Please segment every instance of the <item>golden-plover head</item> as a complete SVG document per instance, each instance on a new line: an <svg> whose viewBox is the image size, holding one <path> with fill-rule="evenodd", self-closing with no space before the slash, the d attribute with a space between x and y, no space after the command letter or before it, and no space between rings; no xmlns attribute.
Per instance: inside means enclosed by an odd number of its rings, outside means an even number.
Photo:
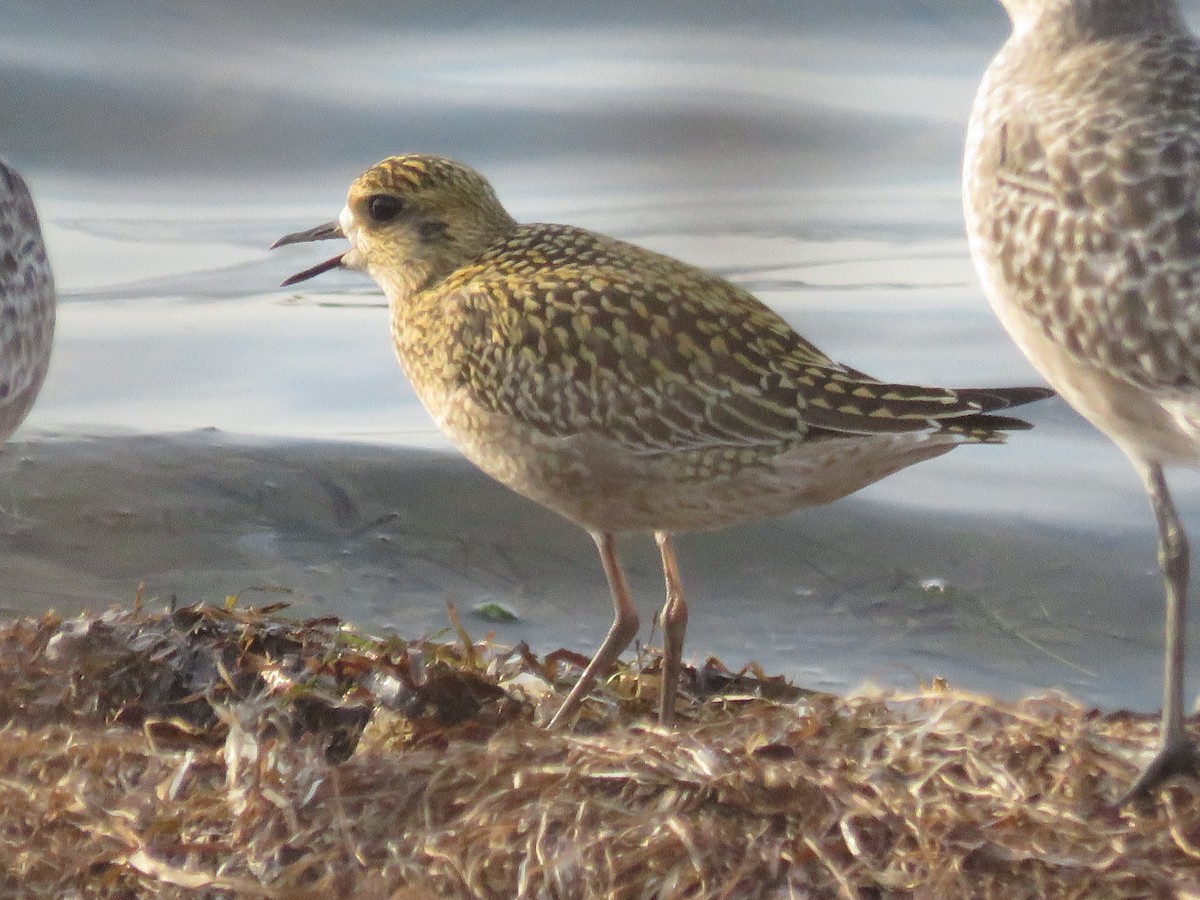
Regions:
<svg viewBox="0 0 1200 900"><path fill-rule="evenodd" d="M391 297L401 297L430 285L468 262L517 224L504 209L487 179L472 169L454 161L427 155L407 155L387 158L360 175L350 186L347 202L337 220L280 238L273 246L343 237L350 243L350 249L284 281L289 286L336 267L366 271Z"/></svg>

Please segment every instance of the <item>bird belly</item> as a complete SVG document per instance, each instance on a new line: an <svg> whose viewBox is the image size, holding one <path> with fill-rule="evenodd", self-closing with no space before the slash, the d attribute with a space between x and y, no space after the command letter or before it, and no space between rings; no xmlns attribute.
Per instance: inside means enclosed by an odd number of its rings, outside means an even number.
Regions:
<svg viewBox="0 0 1200 900"><path fill-rule="evenodd" d="M1036 319L1024 313L1016 302L1007 299L1005 286L993 279L987 292L997 316L1014 341L1034 366L1067 403L1116 443L1129 456L1166 465L1200 466L1200 396L1169 396L1161 395L1110 374L1077 358L1066 348L1049 337Z"/></svg>
<svg viewBox="0 0 1200 900"><path fill-rule="evenodd" d="M786 442L772 448L676 449L652 453L636 451L595 433L559 437L541 433L507 416L482 409L461 391L427 407L442 429L473 463L504 485L592 531L702 531L785 514L798 508L831 502L907 466L946 452L963 440L956 435L920 433L861 435Z"/></svg>

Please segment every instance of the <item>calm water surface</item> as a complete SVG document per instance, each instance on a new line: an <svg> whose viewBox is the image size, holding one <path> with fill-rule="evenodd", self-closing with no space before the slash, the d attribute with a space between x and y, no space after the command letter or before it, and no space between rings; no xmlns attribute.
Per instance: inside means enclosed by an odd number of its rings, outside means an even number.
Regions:
<svg viewBox="0 0 1200 900"><path fill-rule="evenodd" d="M24 171L40 204L62 296L54 365L39 404L3 459L11 579L4 608L22 613L127 602L141 580L151 596L217 600L230 593L271 600L283 589L301 608L413 634L445 624L444 603L506 602L521 620L495 628L503 639L591 650L612 614L588 539L482 480L448 452L399 373L388 344L384 301L364 276L338 272L295 291L276 288L282 278L322 257L326 247L265 248L280 234L333 218L351 178L386 154L415 151L449 154L483 169L517 218L584 224L690 260L749 287L831 354L880 377L967 386L1037 381L989 313L967 256L957 192L962 138L976 82L1008 27L992 0L655 4L465 3L0 3L0 152ZM1134 474L1117 451L1056 400L1028 410L1038 428L1003 447L971 447L906 471L829 508L682 542L684 576L695 609L687 648L693 661L715 652L735 667L752 659L807 684L842 689L868 679L909 686L943 673L964 686L1009 695L1059 686L1094 703L1157 705L1161 601L1150 516ZM647 619L660 591L652 548L631 540L629 562ZM1194 530L1200 506L1195 475L1173 479Z"/></svg>

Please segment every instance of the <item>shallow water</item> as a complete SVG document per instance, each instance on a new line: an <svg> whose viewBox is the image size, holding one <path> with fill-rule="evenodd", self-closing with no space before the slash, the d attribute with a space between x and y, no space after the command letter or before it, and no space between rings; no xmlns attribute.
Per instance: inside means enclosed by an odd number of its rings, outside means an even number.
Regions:
<svg viewBox="0 0 1200 900"><path fill-rule="evenodd" d="M1037 381L989 313L968 260L957 193L962 136L977 78L1007 31L1003 13L990 0L877 0L873 3L664 4L458 3L270 4L0 3L0 151L26 173L40 205L62 296L55 359L42 398L4 457L11 567L6 608L23 613L127 601L142 579L151 595L212 600L259 585L287 589L300 607L408 633L442 626L446 597L468 608L488 598L510 604L522 619L497 629L504 639L589 650L599 642L611 612L589 541L504 492L488 493L493 531L477 522L481 481L452 458L426 458L413 448L447 450L394 365L382 299L365 277L339 272L289 291L274 285L326 252L318 246L265 251L278 235L334 217L352 176L388 153L417 150L449 154L482 168L518 218L581 223L699 263L751 288L831 354L881 377L961 385ZM943 674L968 687L1011 694L1060 685L1095 703L1157 705L1160 601L1150 516L1133 472L1117 451L1056 400L1027 411L1037 428L1002 447L970 447L906 471L829 508L681 542L685 578L694 608L687 651L693 661L715 652L733 666L753 659L814 686L848 687L867 677L907 685ZM652 548L631 543L630 562L648 620L659 589ZM1200 507L1195 475L1173 479L1193 530ZM376 530L354 531L397 509L410 511ZM338 493L363 496L337 520Z"/></svg>

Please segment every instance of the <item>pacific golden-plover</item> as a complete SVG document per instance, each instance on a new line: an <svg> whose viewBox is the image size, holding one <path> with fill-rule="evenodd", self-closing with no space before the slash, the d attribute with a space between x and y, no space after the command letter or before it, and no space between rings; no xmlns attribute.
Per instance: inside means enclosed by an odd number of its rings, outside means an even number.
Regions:
<svg viewBox="0 0 1200 900"><path fill-rule="evenodd" d="M1145 792L1176 772L1196 770L1198 757L1183 724L1184 632L1189 545L1164 480L1164 465L1200 465L1200 46L1187 30L1174 0L1004 0L1014 32L990 66L978 92L966 143L964 197L971 251L986 293L999 318L1030 360L1071 405L1117 443L1140 473L1157 519L1166 595L1164 699L1160 748L1125 797Z"/></svg>
<svg viewBox="0 0 1200 900"><path fill-rule="evenodd" d="M25 182L13 168L0 161L0 441L5 440L20 425L34 402L46 375L54 333L56 303L54 285L35 208Z"/></svg>
<svg viewBox="0 0 1200 900"><path fill-rule="evenodd" d="M395 353L424 405L442 430L486 474L589 530L599 549L616 612L611 631L550 723L566 720L577 710L596 677L607 672L638 630L638 616L617 558L614 533L651 531L657 538L666 584L666 602L660 615L664 646L660 722L672 722L687 613L670 533L713 529L834 500L914 463L945 453L960 443L999 441L1004 430L1029 427L1019 420L986 413L1048 397L1046 388L935 389L880 382L827 357L749 293L699 268L609 237L561 224L517 224L479 173L441 157L412 155L387 158L354 181L339 220L281 238L275 245L345 237L350 249L285 281L288 286L337 267L367 271L388 296Z"/></svg>

